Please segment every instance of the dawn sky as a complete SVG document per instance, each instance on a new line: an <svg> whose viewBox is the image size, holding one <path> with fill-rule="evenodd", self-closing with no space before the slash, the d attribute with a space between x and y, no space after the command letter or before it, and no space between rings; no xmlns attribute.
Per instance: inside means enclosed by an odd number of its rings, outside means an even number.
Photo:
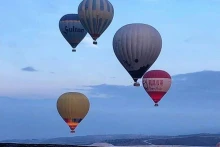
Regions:
<svg viewBox="0 0 220 147"><path fill-rule="evenodd" d="M220 70L220 60L219 56L220 36L220 19L218 18L220 13L220 1L214 0L186 0L184 1L170 0L110 0L114 7L115 14L112 22L109 27L98 40L98 47L93 45L91 37L88 34L77 48L77 52L72 53L70 46L63 37L59 30L58 23L60 18L67 13L76 13L80 0L67 0L63 1L57 0L37 0L33 1L25 0L13 0L13 5L8 1L2 1L0 5L0 16L2 21L0 21L0 50L1 48L0 62L1 70L0 75L1 79L0 90L0 95L5 96L14 96L21 97L30 96L34 98L45 97L54 97L70 89L85 85L109 84L122 85L132 85L132 79L116 58L112 48L112 40L115 33L120 27L129 23L145 23L154 26L161 34L163 41L162 51L158 59L150 69L162 69L168 71L171 75L204 70Z"/></svg>

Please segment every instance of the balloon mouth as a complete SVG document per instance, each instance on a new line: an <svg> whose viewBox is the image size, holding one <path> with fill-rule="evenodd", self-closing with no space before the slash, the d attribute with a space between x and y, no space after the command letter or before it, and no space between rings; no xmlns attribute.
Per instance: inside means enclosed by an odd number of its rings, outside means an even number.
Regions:
<svg viewBox="0 0 220 147"><path fill-rule="evenodd" d="M140 86L140 83L136 82L133 84L133 86L138 87Z"/></svg>
<svg viewBox="0 0 220 147"><path fill-rule="evenodd" d="M73 47L72 52L76 52L76 49L74 48Z"/></svg>
<svg viewBox="0 0 220 147"><path fill-rule="evenodd" d="M93 44L96 45L97 45L97 41L93 41Z"/></svg>
<svg viewBox="0 0 220 147"><path fill-rule="evenodd" d="M154 105L155 107L159 106L157 103Z"/></svg>

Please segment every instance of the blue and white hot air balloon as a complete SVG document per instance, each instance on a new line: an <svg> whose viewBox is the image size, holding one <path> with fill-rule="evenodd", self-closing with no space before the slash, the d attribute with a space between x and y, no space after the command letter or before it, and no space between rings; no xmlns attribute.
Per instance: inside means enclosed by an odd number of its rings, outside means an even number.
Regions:
<svg viewBox="0 0 220 147"><path fill-rule="evenodd" d="M61 18L59 22L59 26L60 32L61 32L63 36L66 40L72 47L73 48L72 51L75 52L76 50L77 45L82 41L87 34L87 32L81 23L79 18L78 15L79 14L66 14Z"/></svg>
<svg viewBox="0 0 220 147"><path fill-rule="evenodd" d="M111 23L113 19L114 15L114 9L111 3L107 0L83 0L79 5L78 10L78 14L80 18L81 23L93 39L94 40L93 44L97 44L97 41L96 41L103 33L108 27Z"/></svg>
<svg viewBox="0 0 220 147"><path fill-rule="evenodd" d="M140 84L136 81L141 78L146 71L152 66L157 59L161 51L162 45L162 39L159 32L153 27L149 25L145 24L137 23L132 23L134 24L129 24L122 27L115 33L113 40L113 46L114 52L117 58L122 65L127 71L133 79L135 83L134 82L134 86L140 86Z"/></svg>

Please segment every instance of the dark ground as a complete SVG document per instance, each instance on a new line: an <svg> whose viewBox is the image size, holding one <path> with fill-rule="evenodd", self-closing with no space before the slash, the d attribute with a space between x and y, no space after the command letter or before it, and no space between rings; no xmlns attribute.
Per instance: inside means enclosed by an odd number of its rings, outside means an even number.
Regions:
<svg viewBox="0 0 220 147"><path fill-rule="evenodd" d="M220 133L218 134L212 134L202 133L200 134L183 135L173 136L155 136L133 135L101 135L93 136L95 135L87 136L65 137L56 138L48 139L44 139L18 140L6 140L0 141L0 147L65 147L63 146L70 147L81 147L91 145L98 143L106 143L111 144L115 146L128 146L147 145L151 144L156 145L175 145L196 146L204 146L215 147L218 142L220 142ZM95 146L93 147L97 146L99 145L93 145Z"/></svg>
<svg viewBox="0 0 220 147"><path fill-rule="evenodd" d="M61 145L47 144L22 144L8 143L0 143L0 147L86 147L84 146L70 145Z"/></svg>

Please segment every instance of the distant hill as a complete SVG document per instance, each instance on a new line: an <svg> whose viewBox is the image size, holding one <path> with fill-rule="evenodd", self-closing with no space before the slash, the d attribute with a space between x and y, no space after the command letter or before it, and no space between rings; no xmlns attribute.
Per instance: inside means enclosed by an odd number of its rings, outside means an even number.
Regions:
<svg viewBox="0 0 220 147"><path fill-rule="evenodd" d="M119 146L128 146L149 145L175 145L196 146L215 146L219 141L220 143L220 134L196 134L192 135L188 135L170 136L155 136L133 135L117 135L95 136L91 136L71 137L67 137L57 138L42 140L4 140L0 142L1 143L9 143L13 142L13 143L44 144L54 144L59 145L57 144L66 145L81 145L102 146L112 146L110 145Z"/></svg>
<svg viewBox="0 0 220 147"><path fill-rule="evenodd" d="M0 96L0 140L23 139L28 139L27 142L38 142L38 141L47 143L49 138L56 138L54 139L49 139L49 142L57 142L57 138L59 138L58 142L71 142L73 136L98 135L102 133L105 137L101 136L93 137L95 136L87 136L88 143L92 143L94 139L98 142L104 140L108 140L111 145L111 140L118 139L129 139L129 138L117 137L109 136L106 138L105 134L129 134L164 135L168 135L172 136L180 134L194 134L203 132L208 133L219 133L220 123L219 107L220 99L220 72L216 71L202 71L198 72L178 75L173 76L173 83L170 90L159 103L159 107L155 108L152 101L142 87L110 85L102 84L104 85L88 86L91 89L85 91L90 100L91 106L90 110L87 116L81 123L76 130L76 134L70 134L69 129L57 112L56 107L56 101L58 96L53 99L37 99L9 98L6 96ZM134 139L134 135L130 138ZM80 142L80 139L75 140ZM58 137L64 137L63 139Z"/></svg>
<svg viewBox="0 0 220 147"><path fill-rule="evenodd" d="M146 137L148 135L137 135L123 134L119 134L117 135L91 135L85 136L67 137L63 137L47 139L27 139L23 140L15 139L4 140L0 141L0 143L26 143L33 144L37 143L44 144L61 144L78 145L88 145L101 142L108 140L121 139L137 139Z"/></svg>
<svg viewBox="0 0 220 147"><path fill-rule="evenodd" d="M105 141L108 143L110 143L116 146L125 146L144 145L176 145L195 146L216 146L217 143L220 142L220 134L210 134L208 135L184 135L168 137L160 137L148 138L148 137L137 139L121 139L111 140Z"/></svg>

